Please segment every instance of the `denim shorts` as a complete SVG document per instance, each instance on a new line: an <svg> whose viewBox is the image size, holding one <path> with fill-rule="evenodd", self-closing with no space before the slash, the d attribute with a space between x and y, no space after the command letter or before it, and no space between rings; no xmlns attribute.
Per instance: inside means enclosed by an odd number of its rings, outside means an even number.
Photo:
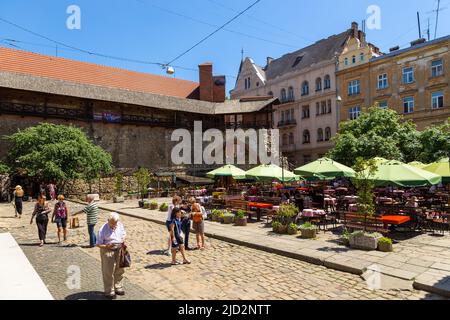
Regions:
<svg viewBox="0 0 450 320"><path fill-rule="evenodd" d="M66 229L67 227L67 218L63 218L57 217L55 218L55 222L58 228L61 228Z"/></svg>

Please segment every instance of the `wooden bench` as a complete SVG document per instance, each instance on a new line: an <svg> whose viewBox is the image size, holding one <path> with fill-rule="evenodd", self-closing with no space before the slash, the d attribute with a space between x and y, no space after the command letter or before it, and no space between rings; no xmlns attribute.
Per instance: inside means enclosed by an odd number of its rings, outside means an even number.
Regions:
<svg viewBox="0 0 450 320"><path fill-rule="evenodd" d="M345 212L340 214L340 218L343 219L343 224L345 228L352 230L364 230L374 232L378 232L382 234L386 234L389 233L389 229L386 228L382 220L379 216L365 217L361 215L351 212Z"/></svg>
<svg viewBox="0 0 450 320"><path fill-rule="evenodd" d="M234 213L238 212L239 210L243 210L245 214L246 214L248 219L251 219L256 213L255 211L251 211L249 207L248 206L248 201L243 200L239 200L233 199L235 200L227 200L226 205L227 209Z"/></svg>

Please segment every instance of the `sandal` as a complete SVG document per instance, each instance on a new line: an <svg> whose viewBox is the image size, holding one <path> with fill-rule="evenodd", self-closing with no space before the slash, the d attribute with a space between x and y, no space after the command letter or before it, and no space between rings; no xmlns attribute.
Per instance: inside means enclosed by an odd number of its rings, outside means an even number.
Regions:
<svg viewBox="0 0 450 320"><path fill-rule="evenodd" d="M181 265L181 263L177 261L178 262L173 262L170 264L174 266L177 265Z"/></svg>
<svg viewBox="0 0 450 320"><path fill-rule="evenodd" d="M184 264L190 264L192 263L188 260L187 260L182 263Z"/></svg>

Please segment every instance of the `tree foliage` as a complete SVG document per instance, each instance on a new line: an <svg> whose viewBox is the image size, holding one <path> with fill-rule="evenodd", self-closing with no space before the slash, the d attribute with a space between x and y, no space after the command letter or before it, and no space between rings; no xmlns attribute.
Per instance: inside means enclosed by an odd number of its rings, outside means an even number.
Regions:
<svg viewBox="0 0 450 320"><path fill-rule="evenodd" d="M355 176L352 180L352 182L355 187L357 191L358 198L357 203L358 213L364 217L369 217L373 216L375 212L374 199L374 195L373 190L375 186L373 179L377 169L376 163L374 159L366 160L362 158L357 158L355 164L353 168L355 171Z"/></svg>
<svg viewBox="0 0 450 320"><path fill-rule="evenodd" d="M8 166L5 164L1 162L0 163L0 174L5 174L9 173L10 170Z"/></svg>
<svg viewBox="0 0 450 320"><path fill-rule="evenodd" d="M348 166L353 166L356 162L356 158L362 158L367 160L376 157L381 157L392 160L398 160L403 162L420 161L425 163L429 163L435 161L443 156L447 155L450 145L450 134L449 125L433 126L421 132L417 130L415 124L411 121L403 121L402 116L398 115L394 110L380 108L375 106L362 113L358 119L341 123L339 132L333 139L335 146L328 154L329 157Z"/></svg>
<svg viewBox="0 0 450 320"><path fill-rule="evenodd" d="M11 143L11 147L7 155L7 162L13 171L25 172L29 176L44 180L55 180L60 184L64 185L67 180L81 178L90 181L98 177L102 174L110 173L112 169L112 158L110 154L105 151L100 147L93 144L82 130L72 126L58 125L46 123L42 123L34 127L27 128L4 138Z"/></svg>
<svg viewBox="0 0 450 320"><path fill-rule="evenodd" d="M150 182L150 173L148 169L145 168L141 168L133 174L136 179L138 184L139 191L141 195L141 199L144 199L145 194L147 194L148 190L148 186Z"/></svg>

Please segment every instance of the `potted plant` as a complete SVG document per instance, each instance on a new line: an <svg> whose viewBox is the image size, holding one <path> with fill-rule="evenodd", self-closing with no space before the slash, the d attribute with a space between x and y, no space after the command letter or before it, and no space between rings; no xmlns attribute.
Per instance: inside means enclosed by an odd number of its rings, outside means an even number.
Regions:
<svg viewBox="0 0 450 320"><path fill-rule="evenodd" d="M158 208L158 203L155 201L151 201L149 207L150 210L157 210Z"/></svg>
<svg viewBox="0 0 450 320"><path fill-rule="evenodd" d="M241 209L237 211L235 219L235 225L238 226L246 226L247 224L247 219L245 215L245 212Z"/></svg>
<svg viewBox="0 0 450 320"><path fill-rule="evenodd" d="M113 197L113 202L116 203L123 203L125 200L123 196L122 197L123 181L123 174L119 172L117 172L115 178L115 194Z"/></svg>
<svg viewBox="0 0 450 320"><path fill-rule="evenodd" d="M226 213L222 215L224 216L222 217L224 225L225 224L232 224L234 221L235 215L229 212Z"/></svg>
<svg viewBox="0 0 450 320"><path fill-rule="evenodd" d="M227 212L228 211L222 212L224 211L220 211L218 214L217 221L221 223L225 222L224 221L224 216Z"/></svg>
<svg viewBox="0 0 450 320"><path fill-rule="evenodd" d="M211 213L211 217L212 221L217 222L219 221L219 216L221 212L221 211L217 209L213 209Z"/></svg>
<svg viewBox="0 0 450 320"><path fill-rule="evenodd" d="M290 223L294 223L299 212L298 208L293 204L284 204L282 205L281 205L278 211L276 216L276 220L280 222L283 225L287 227Z"/></svg>
<svg viewBox="0 0 450 320"><path fill-rule="evenodd" d="M298 228L297 224L293 223L292 223L288 225L287 232L290 235L296 235L298 232Z"/></svg>
<svg viewBox="0 0 450 320"><path fill-rule="evenodd" d="M384 252L392 252L393 250L393 243L392 239L385 237L378 239L378 250Z"/></svg>
<svg viewBox="0 0 450 320"><path fill-rule="evenodd" d="M279 233L279 230L281 226L282 226L280 222L276 221L273 221L272 224L272 229L274 233Z"/></svg>
<svg viewBox="0 0 450 320"><path fill-rule="evenodd" d="M358 215L360 215L363 226L363 230L354 232L349 235L349 244L351 248L366 250L376 250L378 246L378 240L383 236L378 233L368 233L366 221L375 214L374 200L374 195L373 190L375 186L374 183L373 178L377 170L377 166L375 160L365 160L361 158L358 158L354 167L355 177L352 181L357 191L358 198L357 203Z"/></svg>
<svg viewBox="0 0 450 320"><path fill-rule="evenodd" d="M301 238L306 239L312 239L316 238L317 232L317 228L309 222L307 222L305 223L299 227L301 234Z"/></svg>
<svg viewBox="0 0 450 320"><path fill-rule="evenodd" d="M139 202L139 207L143 208L144 206L144 198L146 197L148 193L148 189L147 188L150 181L150 175L149 170L144 168L141 168L133 174L136 179L138 184L138 188L140 195L141 200Z"/></svg>
<svg viewBox="0 0 450 320"><path fill-rule="evenodd" d="M162 203L159 208L159 211L163 212L167 212L168 210L168 204L166 203Z"/></svg>

